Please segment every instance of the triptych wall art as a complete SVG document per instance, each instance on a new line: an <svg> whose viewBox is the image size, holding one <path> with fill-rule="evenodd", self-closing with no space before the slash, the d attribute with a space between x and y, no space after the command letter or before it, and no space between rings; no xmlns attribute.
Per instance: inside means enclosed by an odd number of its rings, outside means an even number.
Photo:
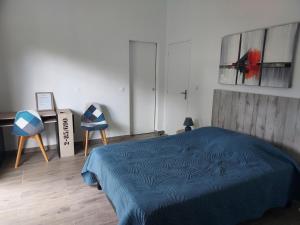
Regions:
<svg viewBox="0 0 300 225"><path fill-rule="evenodd" d="M244 85L289 88L291 87L294 59L298 40L299 28L299 23L290 23L292 24L281 25L263 29L259 29L247 32L225 36L222 40L220 65L219 68L219 81L221 84Z"/></svg>

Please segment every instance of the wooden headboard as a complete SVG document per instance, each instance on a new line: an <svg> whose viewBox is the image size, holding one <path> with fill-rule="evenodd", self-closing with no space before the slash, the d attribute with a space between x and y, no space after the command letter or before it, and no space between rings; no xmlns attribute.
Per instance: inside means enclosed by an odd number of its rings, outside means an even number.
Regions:
<svg viewBox="0 0 300 225"><path fill-rule="evenodd" d="M300 99L265 95L249 93L236 92L224 90L214 90L212 124L214 126L232 130L252 135L264 139L285 150L299 162L300 162Z"/></svg>

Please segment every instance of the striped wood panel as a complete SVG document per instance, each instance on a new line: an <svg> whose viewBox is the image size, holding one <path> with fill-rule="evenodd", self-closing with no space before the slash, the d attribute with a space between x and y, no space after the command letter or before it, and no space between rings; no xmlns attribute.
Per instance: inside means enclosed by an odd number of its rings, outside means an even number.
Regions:
<svg viewBox="0 0 300 225"><path fill-rule="evenodd" d="M214 93L213 107L212 124L214 126L232 130L252 135L266 140L285 150L297 160L300 162L300 99L284 97L272 96L223 90L215 90Z"/></svg>

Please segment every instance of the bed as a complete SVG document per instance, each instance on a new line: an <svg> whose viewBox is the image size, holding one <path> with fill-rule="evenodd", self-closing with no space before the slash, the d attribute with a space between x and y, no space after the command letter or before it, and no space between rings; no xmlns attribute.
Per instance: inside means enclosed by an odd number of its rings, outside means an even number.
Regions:
<svg viewBox="0 0 300 225"><path fill-rule="evenodd" d="M270 143L258 138L238 132L225 129L218 127L201 128L190 132L147 140L110 145L94 149L87 159L82 171L82 175L86 184L91 185L99 183L111 202L119 219L119 225L233 225L251 219L258 218L268 209L278 207L284 207L293 200L300 200L300 171L299 164L287 154Z"/></svg>

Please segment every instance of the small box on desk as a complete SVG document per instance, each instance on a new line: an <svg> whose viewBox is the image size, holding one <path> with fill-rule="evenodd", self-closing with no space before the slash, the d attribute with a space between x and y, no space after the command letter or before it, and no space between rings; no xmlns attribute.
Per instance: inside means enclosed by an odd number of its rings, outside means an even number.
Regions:
<svg viewBox="0 0 300 225"><path fill-rule="evenodd" d="M71 110L67 109L60 109L58 110L57 111L58 124L59 136L60 156L61 157L75 156L74 155L74 139L73 120L73 115Z"/></svg>

